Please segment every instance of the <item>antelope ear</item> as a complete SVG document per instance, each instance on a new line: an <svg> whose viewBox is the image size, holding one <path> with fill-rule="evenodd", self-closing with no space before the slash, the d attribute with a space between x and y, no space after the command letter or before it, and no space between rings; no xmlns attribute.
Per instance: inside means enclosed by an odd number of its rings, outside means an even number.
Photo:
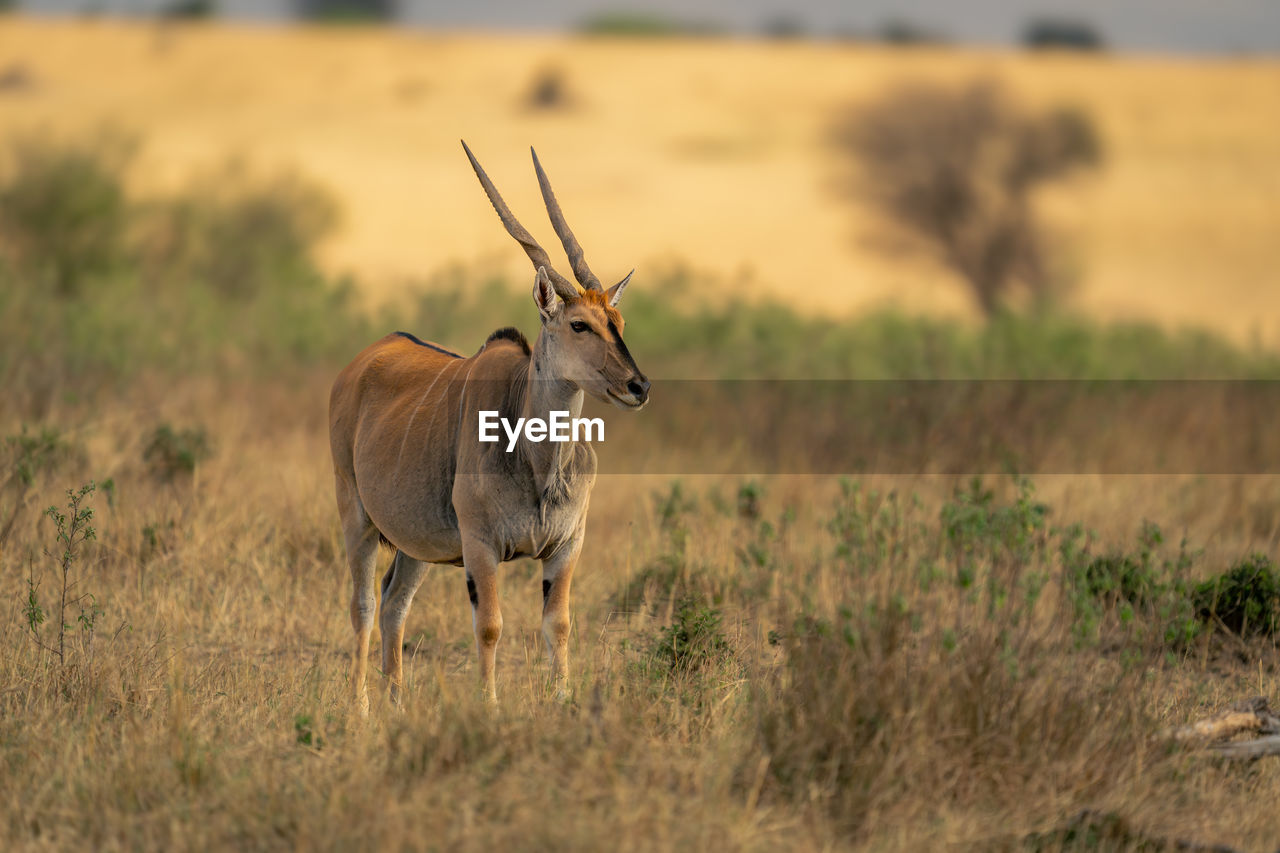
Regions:
<svg viewBox="0 0 1280 853"><path fill-rule="evenodd" d="M607 292L608 302L611 307L616 307L622 296L635 270L633 269L626 277L610 288Z"/></svg>
<svg viewBox="0 0 1280 853"><path fill-rule="evenodd" d="M544 323L553 319L561 309L561 303L553 284L544 267L540 266L537 271L533 291L534 300Z"/></svg>

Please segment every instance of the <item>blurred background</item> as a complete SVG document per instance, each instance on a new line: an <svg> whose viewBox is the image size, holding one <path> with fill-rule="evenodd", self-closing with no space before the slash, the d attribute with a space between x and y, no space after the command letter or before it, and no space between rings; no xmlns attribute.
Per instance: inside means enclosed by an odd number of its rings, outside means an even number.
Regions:
<svg viewBox="0 0 1280 853"><path fill-rule="evenodd" d="M962 5L926 0L865 0L857 3L817 0L783 3L773 0L704 0L696 4L665 0L629 4L604 0L554 0L533 4L504 0L482 0L465 4L412 0L105 0L20 0L10 5L32 13L69 15L95 13L128 15L219 16L230 19L283 22L318 17L375 20L426 27L457 27L562 31L583 27L609 17L643 19L654 25L716 33L872 38L912 31L969 43L1013 44L1026 38L1029 26L1051 20L1085 26L1118 48L1207 52L1273 51L1280 43L1280 13L1267 0L1238 0L1212 8L1190 1L1133 0L1122 5L1094 0L1055 3L1032 0L973 0Z"/></svg>
<svg viewBox="0 0 1280 853"><path fill-rule="evenodd" d="M126 143L109 167L134 202L179 194L234 161L249 180L287 173L327 197L326 213L304 231L323 274L356 278L359 298L374 306L445 270L479 271L524 285L528 264L494 219L457 144L466 137L528 228L549 240L527 152L538 146L573 224L602 276L617 279L635 265L641 284L682 271L699 279L698 298L777 297L802 314L828 316L891 306L914 314L974 319L1030 296L1097 320L1147 320L1166 330L1194 324L1240 343L1277 340L1280 203L1280 65L1268 56L1280 45L1280 8L1260 0L1210 8L1197 3L1053 4L990 0L980 3L752 3L646 4L641 11L583 0L545 4L312 1L269 2L15 2L0 23L0 103L6 135L74 145L108 132Z"/></svg>

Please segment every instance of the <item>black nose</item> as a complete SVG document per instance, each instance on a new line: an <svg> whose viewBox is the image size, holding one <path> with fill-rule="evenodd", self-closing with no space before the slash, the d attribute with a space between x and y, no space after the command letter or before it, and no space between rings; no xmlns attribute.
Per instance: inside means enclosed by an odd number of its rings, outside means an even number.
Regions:
<svg viewBox="0 0 1280 853"><path fill-rule="evenodd" d="M642 375L630 381L627 386L628 391L641 402L646 402L650 386L650 382Z"/></svg>

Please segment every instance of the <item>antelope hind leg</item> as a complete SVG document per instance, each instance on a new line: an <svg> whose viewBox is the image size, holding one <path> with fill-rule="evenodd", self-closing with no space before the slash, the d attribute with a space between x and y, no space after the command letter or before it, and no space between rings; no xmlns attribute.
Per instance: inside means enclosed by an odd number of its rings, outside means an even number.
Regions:
<svg viewBox="0 0 1280 853"><path fill-rule="evenodd" d="M375 574L379 537L352 488L339 476L337 483L337 494L342 523L347 560L351 572L353 589L350 607L351 621L354 633L354 644L351 677L354 704L363 717L367 715L369 704L366 684L367 662L370 638L376 609L376 583Z"/></svg>
<svg viewBox="0 0 1280 853"><path fill-rule="evenodd" d="M402 655L404 628L413 598L425 576L429 564L410 558L401 551L397 551L390 570L384 580L381 600L380 627L382 642L382 668L389 685L389 696L393 704L399 705L403 681L403 666Z"/></svg>

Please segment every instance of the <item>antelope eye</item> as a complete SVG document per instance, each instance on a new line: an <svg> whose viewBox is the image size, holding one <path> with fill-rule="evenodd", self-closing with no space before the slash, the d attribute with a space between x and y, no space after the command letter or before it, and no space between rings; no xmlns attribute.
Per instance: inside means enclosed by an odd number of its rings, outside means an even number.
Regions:
<svg viewBox="0 0 1280 853"><path fill-rule="evenodd" d="M586 323L579 321L574 321L570 324L572 331L579 333L587 331L591 328Z"/></svg>

